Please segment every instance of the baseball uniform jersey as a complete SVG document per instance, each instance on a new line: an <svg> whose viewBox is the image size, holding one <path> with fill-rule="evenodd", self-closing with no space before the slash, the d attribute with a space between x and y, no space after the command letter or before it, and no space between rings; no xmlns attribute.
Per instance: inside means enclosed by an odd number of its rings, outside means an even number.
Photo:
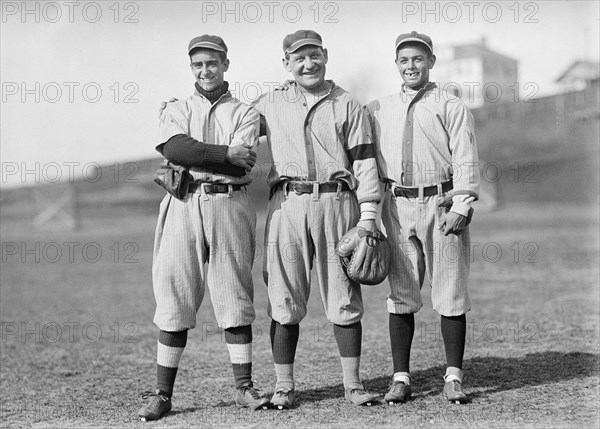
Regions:
<svg viewBox="0 0 600 429"><path fill-rule="evenodd" d="M364 314L359 284L352 284L344 273L334 249L341 236L356 225L360 214L359 203L380 200L380 194L374 149L368 135L368 125L359 103L345 91L329 80L329 89L310 105L296 83L292 82L287 88L265 94L256 101L256 108L265 117L267 140L271 155L271 167L267 180L273 194L269 203L265 239L266 256L264 260L265 281L268 285L269 301L269 315L280 324L297 324L305 316L310 287L310 272L314 260L323 303L328 319L335 324L348 325L358 322ZM298 194L281 184L295 181L312 184L314 193ZM336 192L320 193L317 185L326 183L340 184ZM341 190L342 183L347 185L348 191Z"/></svg>
<svg viewBox="0 0 600 429"><path fill-rule="evenodd" d="M256 214L244 188L234 191L231 186L228 193L207 193L205 186L199 186L195 193L190 193L183 202L167 194L161 204L155 238L153 265L153 286L157 305L154 322L162 331L180 331L195 327L196 315L204 296L206 284L209 288L217 321L223 329L250 325L255 317L253 302L253 287L251 271L255 254L255 236ZM161 116L159 128L159 143L164 143L174 135L185 134L201 142L219 145L256 145L258 140L259 116L255 109L242 103L228 92L213 104L204 97L197 93L187 99L168 104ZM251 174L241 177L230 176L199 167L191 167L190 171L195 181L203 183L219 183L229 185L247 185L251 179Z"/></svg>
<svg viewBox="0 0 600 429"><path fill-rule="evenodd" d="M433 308L443 316L464 315L471 307L467 288L470 257L469 228L460 235L444 236L438 228L442 211L438 204L452 195L467 195L477 198L479 182L478 156L472 116L462 101L430 82L417 92L404 85L400 92L374 101L366 106L376 147L380 175L387 188L382 207L382 218L392 250L389 280L391 292L388 298L388 312L404 314L417 312L422 306L420 289L426 276L431 285ZM417 197L394 196L391 191L398 186L416 188ZM437 188L437 195L424 196L423 188L432 186ZM442 185L449 180L452 185L453 191L448 192L449 184Z"/></svg>

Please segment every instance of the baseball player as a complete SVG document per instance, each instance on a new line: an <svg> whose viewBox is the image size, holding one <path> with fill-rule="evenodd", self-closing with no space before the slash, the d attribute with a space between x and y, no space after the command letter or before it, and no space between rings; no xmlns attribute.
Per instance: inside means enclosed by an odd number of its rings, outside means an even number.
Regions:
<svg viewBox="0 0 600 429"><path fill-rule="evenodd" d="M310 30L302 30L286 36L283 42L283 65L295 80L259 98L255 106L262 116L272 161L267 180L270 187L270 197L265 235L266 256L264 260L265 280L268 286L269 314L272 319L271 338L277 381L271 402L276 408L285 409L293 407L295 389L293 366L299 334L299 324L306 314L310 288L311 269L314 264L327 319L333 323L333 330L340 353L346 397L356 405L371 404L375 396L366 391L359 378L359 368L361 351L363 303L359 284L351 282L344 273L334 249L341 236L357 224L373 232L380 193L375 155L367 133L368 125L359 103L335 83L324 79L328 57L320 35Z"/></svg>
<svg viewBox="0 0 600 429"><path fill-rule="evenodd" d="M227 46L219 36L203 35L191 40L188 49L196 90L189 98L168 104L160 117L158 151L171 161L187 166L194 179L187 196L181 201L167 193L161 204L155 238L153 265L153 286L157 306L154 321L159 329L157 356L157 383L155 392L147 392L142 396L148 400L138 413L142 420L157 420L172 408L171 397L180 359L187 341L187 331L196 326L196 314L203 300L206 284L209 288L217 322L224 329L236 386L235 401L237 405L256 409L265 408L269 400L260 397L252 382L252 335L251 324L255 318L251 269L254 257L256 215L244 187L251 181L246 173L254 164L257 155L252 149L258 141L259 113L231 96L223 74L228 70Z"/></svg>
<svg viewBox="0 0 600 429"><path fill-rule="evenodd" d="M409 366L410 351L414 330L414 314L423 306L420 291L426 276L432 288L432 308L441 315L441 328L446 354L447 364L443 394L451 402L465 402L467 398L462 389L463 374L462 367L465 344L466 322L465 314L471 307L467 286L469 270L469 231L467 226L472 214L471 203L478 198L479 169L473 117L461 100L442 90L434 83L429 81L429 71L436 64L431 37L413 31L399 36L396 41L396 65L404 82L400 91L372 102L365 107L371 123L374 143L377 149L379 172L386 189L382 205L382 220L388 236L392 253L389 280L391 291L387 299L387 304L394 373L391 385L384 399L390 403L403 402L411 397L411 380Z"/></svg>

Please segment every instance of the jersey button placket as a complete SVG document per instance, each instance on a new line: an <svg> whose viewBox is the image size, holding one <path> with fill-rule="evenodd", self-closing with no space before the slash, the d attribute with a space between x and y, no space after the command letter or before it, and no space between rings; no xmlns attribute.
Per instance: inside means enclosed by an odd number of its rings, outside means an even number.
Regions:
<svg viewBox="0 0 600 429"><path fill-rule="evenodd" d="M208 117L208 141L206 142L217 142L217 139L215 137L215 129L214 124L215 120L214 115L214 110L217 105L218 101L217 102L213 104L209 110ZM212 180L211 175L207 175L206 177L206 181L208 182Z"/></svg>
<svg viewBox="0 0 600 429"><path fill-rule="evenodd" d="M405 181L404 185L411 186L413 185L413 164L412 166L413 158L412 142L413 132L412 121L414 109L414 104L410 104L408 110L404 129L402 153L403 173L403 177Z"/></svg>
<svg viewBox="0 0 600 429"><path fill-rule="evenodd" d="M413 154L414 112L416 105L429 87L425 87L418 92L409 104L406 117L403 135L402 156L402 174L404 185L409 186L414 186L414 175Z"/></svg>
<svg viewBox="0 0 600 429"><path fill-rule="evenodd" d="M306 154L308 165L308 180L316 180L316 171L314 165L314 151L312 145L310 136L311 130L310 131L311 122L308 116L307 116L304 123L304 135L306 146Z"/></svg>

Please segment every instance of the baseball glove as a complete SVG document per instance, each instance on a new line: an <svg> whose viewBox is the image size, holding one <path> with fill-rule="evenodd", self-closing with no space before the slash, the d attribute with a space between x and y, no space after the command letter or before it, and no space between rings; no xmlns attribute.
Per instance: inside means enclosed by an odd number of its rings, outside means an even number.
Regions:
<svg viewBox="0 0 600 429"><path fill-rule="evenodd" d="M387 276L389 270L390 250L387 239L384 234L380 231L371 232L361 227L354 227L345 234L341 239L336 248L336 252L340 258L343 267L346 274L350 280L367 285L375 285L381 283Z"/></svg>
<svg viewBox="0 0 600 429"><path fill-rule="evenodd" d="M168 193L181 200L187 195L189 186L193 179L189 172L183 167L166 160L164 160L159 167L154 177L154 182L163 187Z"/></svg>

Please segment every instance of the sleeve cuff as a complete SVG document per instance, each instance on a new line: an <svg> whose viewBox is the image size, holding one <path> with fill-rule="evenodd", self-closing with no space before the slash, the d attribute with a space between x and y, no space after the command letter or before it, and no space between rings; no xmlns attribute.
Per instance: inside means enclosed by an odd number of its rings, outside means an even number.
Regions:
<svg viewBox="0 0 600 429"><path fill-rule="evenodd" d="M466 217L471 207L471 203L475 200L475 197L465 194L461 194L452 196L453 203L450 211L460 214Z"/></svg>
<svg viewBox="0 0 600 429"><path fill-rule="evenodd" d="M206 148L205 157L205 161L207 162L219 164L224 164L226 159L226 154L229 146L223 145L212 145L208 144Z"/></svg>
<svg viewBox="0 0 600 429"><path fill-rule="evenodd" d="M456 196L462 195L467 196L473 196L475 201L479 199L478 193L474 191L470 190L462 189L456 189L455 187L455 190L453 190L451 195Z"/></svg>
<svg viewBox="0 0 600 429"><path fill-rule="evenodd" d="M369 202L364 202L360 204L360 220L377 220L378 205L376 202L368 201Z"/></svg>

